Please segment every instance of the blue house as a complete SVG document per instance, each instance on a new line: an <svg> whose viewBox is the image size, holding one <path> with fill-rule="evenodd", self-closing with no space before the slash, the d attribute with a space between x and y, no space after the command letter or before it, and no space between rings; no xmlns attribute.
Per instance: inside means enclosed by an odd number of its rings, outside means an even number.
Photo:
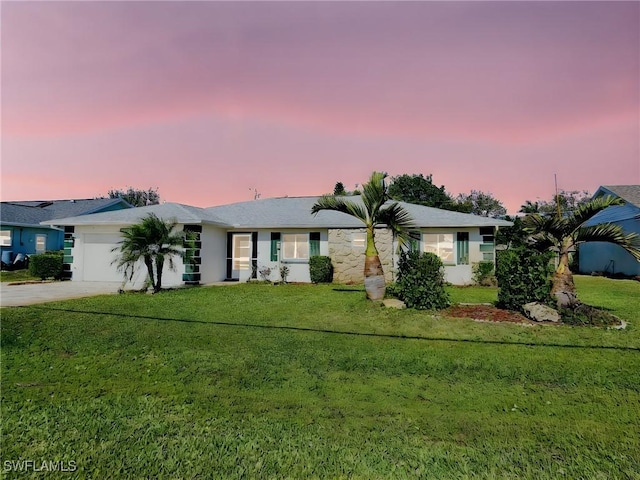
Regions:
<svg viewBox="0 0 640 480"><path fill-rule="evenodd" d="M10 263L18 253L28 255L55 250L64 250L64 228L59 228L54 225L42 225L41 222L69 217L124 209L133 207L127 202L119 198L114 199L105 198L97 199L5 202L0 202L0 246L3 263Z"/></svg>
<svg viewBox="0 0 640 480"><path fill-rule="evenodd" d="M595 272L611 275L640 276L640 262L619 246L603 242L591 242L583 244L579 247L579 269L580 273L590 274ZM619 186L602 186L594 193L593 198L610 195L621 198L626 202L622 206L612 206L598 213L587 222L585 226L590 226L605 223L611 223L620 225L626 234L633 233L640 234L640 185L623 185Z"/></svg>

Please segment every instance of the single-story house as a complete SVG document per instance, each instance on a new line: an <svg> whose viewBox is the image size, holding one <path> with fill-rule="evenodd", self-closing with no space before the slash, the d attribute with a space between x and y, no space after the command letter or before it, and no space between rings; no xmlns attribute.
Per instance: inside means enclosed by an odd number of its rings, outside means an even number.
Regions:
<svg viewBox="0 0 640 480"><path fill-rule="evenodd" d="M593 242L579 245L579 273L589 274L595 272L612 275L617 274L632 276L640 276L640 262L622 248L613 244L602 242ZM625 234L634 233L640 234L640 185L621 185L617 186L600 186L592 198L610 195L621 198L625 201L624 205L609 207L593 216L585 225L591 226L603 223L613 223L621 226Z"/></svg>
<svg viewBox="0 0 640 480"><path fill-rule="evenodd" d="M24 201L0 202L0 246L3 262L8 263L18 254L30 255L55 250L62 250L64 246L64 231L53 224L42 224L46 221L95 213L127 209L132 207L128 202L119 198L114 199L102 198L100 199L83 199L40 201Z"/></svg>
<svg viewBox="0 0 640 480"><path fill-rule="evenodd" d="M342 283L361 283L363 279L365 236L364 225L357 219L339 212L323 211L313 216L310 209L319 197L286 197L257 200L207 208L201 208L173 203L75 217L45 222L63 228L73 241L65 250L72 274L72 280L87 281L119 281L124 277L114 266L121 228L135 223L151 212L164 219L175 221L180 229L193 232L197 235L196 248L192 254L193 262L186 265L178 258L176 272L163 272L163 286L174 286L186 283L211 283L221 281L243 281L257 277L259 270L271 269L270 280L279 280L280 267L286 265L289 269L288 282L310 282L309 257L316 255L330 256L334 267L334 281ZM494 235L497 228L512 225L507 221L399 202L408 211L420 233L418 248L435 253L444 261L446 281L460 285L472 283L472 264L482 261L495 261ZM396 240L387 228L382 227L376 230L376 241L388 281L393 280L398 257ZM147 278L143 268L133 282L140 284Z"/></svg>

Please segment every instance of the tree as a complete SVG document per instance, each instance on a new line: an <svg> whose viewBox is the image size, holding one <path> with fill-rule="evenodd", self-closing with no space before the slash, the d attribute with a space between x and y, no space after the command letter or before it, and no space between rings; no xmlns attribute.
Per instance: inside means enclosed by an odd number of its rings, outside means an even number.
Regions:
<svg viewBox="0 0 640 480"><path fill-rule="evenodd" d="M160 292L162 284L162 275L165 261L167 261L171 270L175 269L172 257L183 254L182 246L186 238L185 232L175 232L176 223L172 221L164 221L151 212L139 223L120 229L123 237L118 246L111 251L118 251L119 255L115 261L118 269L123 272L127 281L131 280L141 259L146 267L150 283L154 292Z"/></svg>
<svg viewBox="0 0 640 480"><path fill-rule="evenodd" d="M587 190L579 191L576 190L572 191L559 190L561 191L549 201L542 201L532 202L528 200L520 207L520 212L525 214L534 213L553 215L557 215L560 210L561 215L564 212L571 212L581 205L589 202L591 196Z"/></svg>
<svg viewBox="0 0 640 480"><path fill-rule="evenodd" d="M580 205L571 213L561 216L542 215L537 213L531 214L524 218L525 229L530 235L529 240L533 246L540 250L552 250L557 252L559 256L558 266L553 276L551 294L557 301L560 308L574 307L577 303L577 295L572 273L569 267L571 252L575 251L577 246L582 243L595 241L612 243L621 247L640 261L640 237L634 233L625 235L621 227L611 223L604 223L592 226L585 226L586 222L599 212L611 206L624 204L623 200L616 197L608 196L593 199Z"/></svg>
<svg viewBox="0 0 640 480"><path fill-rule="evenodd" d="M520 246L526 245L526 240L528 236L527 232L525 232L522 217L514 216L505 216L504 219L513 223L513 225L508 227L502 227L497 230L495 237L495 241L496 245L504 245L509 249Z"/></svg>
<svg viewBox="0 0 640 480"><path fill-rule="evenodd" d="M128 187L127 190L109 190L108 194L108 198L121 198L130 204L135 207L136 207L160 204L160 197L157 189L150 188L147 190L134 189L133 187Z"/></svg>
<svg viewBox="0 0 640 480"><path fill-rule="evenodd" d="M380 300L384 297L385 289L384 273L375 242L375 230L378 225L386 225L397 237L401 245L406 245L413 227L413 223L407 211L396 202L387 203L390 198L385 180L387 174L379 172L373 172L368 182L362 185L362 191L361 202L356 199L346 199L334 196L322 196L313 206L311 211L314 215L323 210L328 210L342 212L357 218L363 222L366 228L366 237L367 241L365 253L364 281L368 299Z"/></svg>
<svg viewBox="0 0 640 480"><path fill-rule="evenodd" d="M505 208L500 201L494 198L491 193L487 193L480 191L472 190L470 194L459 194L456 200L459 206L460 206L459 211L465 211L469 213L486 217L495 217L504 216L507 212Z"/></svg>
<svg viewBox="0 0 640 480"><path fill-rule="evenodd" d="M389 187L389 196L395 200L437 208L452 209L454 201L445 191L444 186L436 187L432 181L432 175L430 174L425 177L421 174L404 174L398 176L392 177L392 181Z"/></svg>
<svg viewBox="0 0 640 480"><path fill-rule="evenodd" d="M336 196L343 196L347 195L344 185L342 182L337 182L335 185L333 195Z"/></svg>

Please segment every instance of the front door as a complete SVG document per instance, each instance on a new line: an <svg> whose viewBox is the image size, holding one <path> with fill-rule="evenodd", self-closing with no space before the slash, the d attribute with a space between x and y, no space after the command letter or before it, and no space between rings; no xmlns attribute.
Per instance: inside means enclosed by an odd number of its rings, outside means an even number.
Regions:
<svg viewBox="0 0 640 480"><path fill-rule="evenodd" d="M228 253L227 258L227 278L231 280L238 280L245 281L252 277L253 271L252 267L255 262L255 258L257 255L257 238L255 233L229 233L227 249Z"/></svg>

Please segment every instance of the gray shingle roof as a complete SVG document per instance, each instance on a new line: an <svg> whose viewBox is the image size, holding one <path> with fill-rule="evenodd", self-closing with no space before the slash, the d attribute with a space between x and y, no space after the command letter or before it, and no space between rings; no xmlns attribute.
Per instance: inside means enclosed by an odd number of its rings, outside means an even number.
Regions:
<svg viewBox="0 0 640 480"><path fill-rule="evenodd" d="M622 185L618 186L601 186L594 195L594 198L603 195L613 195L624 199L626 204L618 206L611 206L600 212L595 215L584 224L587 226L591 226L603 223L616 223L631 219L640 219L640 185Z"/></svg>
<svg viewBox="0 0 640 480"><path fill-rule="evenodd" d="M94 213L94 212L119 205L128 209L130 205L122 199L82 199L80 200L29 201L3 202L0 205L0 220L3 224L26 225L38 225L42 222L48 220Z"/></svg>
<svg viewBox="0 0 640 480"><path fill-rule="evenodd" d="M256 200L212 207L206 209L173 203L86 215L49 221L44 223L56 225L123 225L135 223L149 213L154 213L161 218L173 219L182 224L212 224L230 228L255 229L266 228L359 228L364 225L358 220L346 214L330 211L321 211L315 216L311 214L311 208L319 197L285 197ZM466 227L489 226L511 226L510 222L502 220L443 210L400 202L407 210L414 220L417 227ZM354 201L361 202L360 197L349 197Z"/></svg>
<svg viewBox="0 0 640 480"><path fill-rule="evenodd" d="M36 207L18 205L11 203L3 202L0 205L0 223L4 224L25 225L37 225L41 222L50 219L50 212L45 211Z"/></svg>
<svg viewBox="0 0 640 480"><path fill-rule="evenodd" d="M178 223L183 224L210 224L225 225L225 222L220 220L214 215L201 208L175 203L164 203L164 204L120 210L111 211L46 221L45 224L62 226L69 225L127 225L137 223L144 217L150 213L154 213L159 217L168 220L174 220Z"/></svg>
<svg viewBox="0 0 640 480"><path fill-rule="evenodd" d="M622 185L610 186L601 186L598 190L594 196L601 194L612 194L619 197L623 199L628 203L635 205L636 207L640 207L640 185Z"/></svg>
<svg viewBox="0 0 640 480"><path fill-rule="evenodd" d="M213 207L206 209L236 228L358 228L363 226L362 222L344 213L329 211L321 211L315 216L310 213L313 205L320 197L313 197L292 197L263 199ZM403 202L398 202L408 211L417 227L465 227L488 226L511 226L507 221L416 205ZM348 199L353 201L361 203L361 198L356 196Z"/></svg>

